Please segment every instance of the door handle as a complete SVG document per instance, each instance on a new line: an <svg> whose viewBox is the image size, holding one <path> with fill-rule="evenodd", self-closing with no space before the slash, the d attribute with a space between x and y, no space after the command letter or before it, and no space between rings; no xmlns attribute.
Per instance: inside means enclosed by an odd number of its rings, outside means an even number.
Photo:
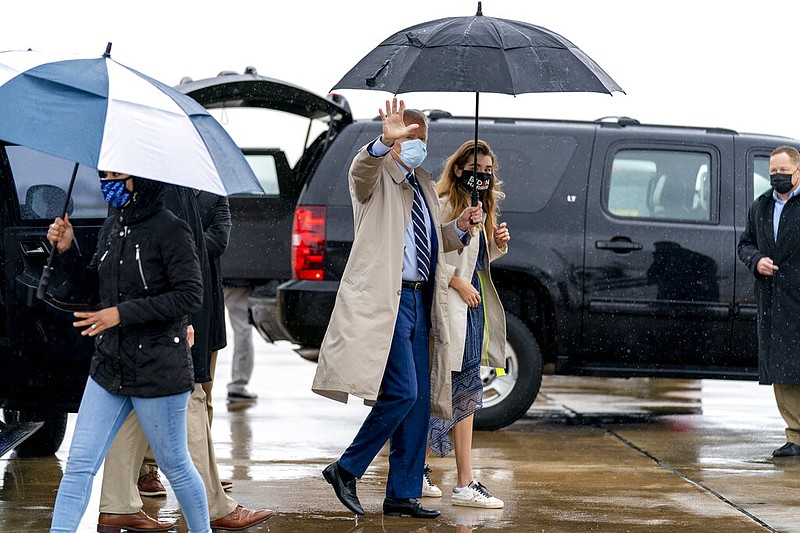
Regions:
<svg viewBox="0 0 800 533"><path fill-rule="evenodd" d="M29 257L38 256L44 256L48 254L49 250L47 246L41 241L22 241L20 243L21 249L24 255Z"/></svg>
<svg viewBox="0 0 800 533"><path fill-rule="evenodd" d="M625 253L640 250L644 247L641 243L634 242L626 237L615 237L608 241L596 241L595 244L596 249L609 250L616 252Z"/></svg>

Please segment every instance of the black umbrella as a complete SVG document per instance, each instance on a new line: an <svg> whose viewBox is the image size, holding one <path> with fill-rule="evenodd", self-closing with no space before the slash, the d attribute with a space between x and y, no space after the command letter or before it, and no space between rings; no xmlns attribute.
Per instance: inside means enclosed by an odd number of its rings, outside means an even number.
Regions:
<svg viewBox="0 0 800 533"><path fill-rule="evenodd" d="M615 91L625 92L592 59L564 37L545 28L522 22L483 16L479 1L476 16L444 18L419 24L395 33L362 58L332 89L366 89L387 91L395 94L411 92L475 92L475 140L477 146L478 134L479 93L487 92L513 95L540 92L596 92L610 94ZM472 202L477 205L477 191L473 185Z"/></svg>

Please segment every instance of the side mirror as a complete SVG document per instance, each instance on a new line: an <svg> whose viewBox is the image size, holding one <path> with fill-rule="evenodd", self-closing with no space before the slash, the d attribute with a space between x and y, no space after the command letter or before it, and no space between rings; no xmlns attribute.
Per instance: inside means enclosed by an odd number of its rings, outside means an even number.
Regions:
<svg viewBox="0 0 800 533"><path fill-rule="evenodd" d="M64 215L63 209L66 198L66 192L59 187L47 184L39 184L29 187L26 193L26 203L22 210L23 218L30 219L41 219L50 220ZM71 215L74 208L74 202L71 197L66 214Z"/></svg>

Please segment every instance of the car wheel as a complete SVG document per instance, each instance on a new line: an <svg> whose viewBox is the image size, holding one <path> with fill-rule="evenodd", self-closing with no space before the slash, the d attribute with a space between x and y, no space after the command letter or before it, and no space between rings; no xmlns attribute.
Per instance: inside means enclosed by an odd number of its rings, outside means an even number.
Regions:
<svg viewBox="0 0 800 533"><path fill-rule="evenodd" d="M6 422L24 422L43 421L44 425L38 430L15 448L16 456L21 457L31 457L54 455L61 445L65 435L67 422L67 412L52 412L20 411L4 409L4 415Z"/></svg>
<svg viewBox="0 0 800 533"><path fill-rule="evenodd" d="M522 321L512 314L506 313L507 330L505 375L499 376L493 368L481 367L481 376L483 383L483 407L475 412L474 425L475 430L496 430L509 425L524 415L533 403L540 389L543 369L541 352L534 336Z"/></svg>

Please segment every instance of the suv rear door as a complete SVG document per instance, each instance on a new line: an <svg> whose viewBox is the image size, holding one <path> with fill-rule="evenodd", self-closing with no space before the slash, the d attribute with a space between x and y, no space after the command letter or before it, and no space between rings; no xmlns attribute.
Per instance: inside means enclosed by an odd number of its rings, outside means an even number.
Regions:
<svg viewBox="0 0 800 533"><path fill-rule="evenodd" d="M674 129L636 131L636 136L626 135L627 127L605 125L599 128L591 172L585 244L582 356L577 365L588 372L602 374L604 368L625 368L628 375L635 375L638 367L644 375L678 375L703 369L709 375L736 375L730 368L749 366L730 351L734 279L729 273L736 271L736 237L733 221L734 191L733 132Z"/></svg>
<svg viewBox="0 0 800 533"><path fill-rule="evenodd" d="M332 140L343 126L353 121L347 104L340 105L333 97L324 98L289 83L257 75L249 68L246 74L223 73L214 78L196 81L184 81L175 88L192 97L209 110L221 110L223 125L228 112L252 109L277 111L308 120L308 130L293 148L301 148L298 161L292 167L283 145L274 147L271 143L242 150L262 183L264 194L240 195L229 197L233 225L229 245L221 260L222 275L227 281L243 280L255 285L291 278L290 243L294 207L303 184ZM278 131L283 127L278 121L265 124L261 123L257 127ZM324 131L309 143L313 125L321 124Z"/></svg>
<svg viewBox="0 0 800 533"><path fill-rule="evenodd" d="M221 257L221 268L225 279L240 279L261 282L271 279L285 279L290 261L288 244L291 234L291 219L301 183L297 182L284 152L276 148L246 148L242 150L264 189L264 193L232 195L228 197L233 225L227 250ZM255 261L256 256L261 260Z"/></svg>

